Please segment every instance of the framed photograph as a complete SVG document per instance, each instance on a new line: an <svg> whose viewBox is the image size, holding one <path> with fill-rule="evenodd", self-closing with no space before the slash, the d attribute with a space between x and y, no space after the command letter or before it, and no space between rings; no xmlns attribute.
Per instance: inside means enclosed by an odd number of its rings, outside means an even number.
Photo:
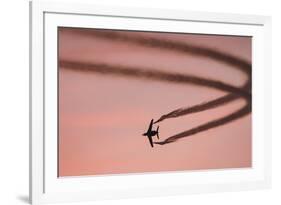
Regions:
<svg viewBox="0 0 281 205"><path fill-rule="evenodd" d="M38 1L30 3L30 152L30 199L32 204L139 197L256 189L270 187L271 107L271 53L271 22L270 17L248 15L224 14L170 10L108 7L82 4Z"/></svg>

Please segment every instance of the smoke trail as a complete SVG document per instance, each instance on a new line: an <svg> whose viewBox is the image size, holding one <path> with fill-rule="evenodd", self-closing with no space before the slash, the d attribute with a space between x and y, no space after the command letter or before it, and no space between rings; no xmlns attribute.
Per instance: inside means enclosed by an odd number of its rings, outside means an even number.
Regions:
<svg viewBox="0 0 281 205"><path fill-rule="evenodd" d="M246 115L251 112L251 95L245 91L238 88L233 87L223 83L220 87L217 87L215 81L210 80L198 77L194 80L194 76L185 75L153 70L149 70L137 68L132 68L121 66L114 66L103 64L84 63L71 61L67 61L61 60L59 63L60 67L65 68L87 72L93 72L101 74L110 75L116 75L125 77L142 78L153 80L163 81L175 83L187 83L196 84L208 87L213 87L222 90L232 92L235 90L235 94L230 94L204 104L197 105L191 108L183 109L178 109L174 111L159 119L158 122L162 121L164 119L173 117L177 117L191 113L201 111L205 109L213 107L213 108L225 103L241 97L241 96L246 99L246 105L242 108L225 117L215 120L183 132L170 137L163 141L159 142L153 142L156 144L162 145L173 142L181 138L190 136L200 132L208 130L215 127L220 126L235 120ZM229 86L231 88L229 91Z"/></svg>
<svg viewBox="0 0 281 205"><path fill-rule="evenodd" d="M115 31L103 29L89 29L85 28L81 29L71 28L65 28L60 31L64 31L84 36L103 38L110 40L116 41L123 41L127 43L132 43L141 46L161 48L167 51L172 51L182 53L209 58L232 66L236 69L240 70L245 73L248 77L247 83L240 88L246 88L251 94L251 64L246 61L235 56L212 49L194 45L187 43L180 42L149 37L145 37L136 35L128 35ZM224 104L229 103L240 97L235 94L228 94L222 97L202 104L187 108L181 108L173 111L160 117L155 123L162 121L169 118L181 116L214 108Z"/></svg>
<svg viewBox="0 0 281 205"><path fill-rule="evenodd" d="M140 68L136 68L121 66L114 66L105 64L91 63L87 63L74 61L60 60L59 65L60 67L87 72L93 72L105 75L116 75L122 77L128 77L148 79L168 82L180 84L187 84L185 83L196 85L204 86L209 88L213 88L227 92L235 93L236 94L242 96L246 98L251 98L251 96L248 92L244 90L230 85L222 82L208 79L194 76L167 72L163 71L156 70L152 70Z"/></svg>
<svg viewBox="0 0 281 205"><path fill-rule="evenodd" d="M210 101L204 103L198 104L194 106L186 108L180 108L172 111L164 115L163 115L157 120L153 123L155 124L167 119L172 118L180 117L181 116L190 114L207 110L208 109L212 109L217 107L231 102L236 99L240 98L240 96L229 94L217 99Z"/></svg>
<svg viewBox="0 0 281 205"><path fill-rule="evenodd" d="M81 29L71 28L64 28L67 32L76 33L84 36L104 38L114 41L122 41L132 43L141 46L166 49L167 51L171 51L194 55L209 58L235 67L240 70L249 74L251 74L251 64L244 60L232 55L216 50L209 48L194 45L181 42L162 39L150 37L145 37L138 35L128 35L115 31L103 29L91 29L85 28Z"/></svg>
<svg viewBox="0 0 281 205"><path fill-rule="evenodd" d="M157 120L153 123L155 124L167 119L172 118L174 118L190 114L203 111L210 109L212 109L231 102L237 99L241 98L241 96L237 96L236 94L229 94L222 97L203 103L193 106L185 108L180 108L172 111L168 113L163 115ZM241 89L249 90L250 86L251 83L249 79L248 79L244 86Z"/></svg>
<svg viewBox="0 0 281 205"><path fill-rule="evenodd" d="M240 109L222 118L220 118L196 127L191 129L172 136L168 138L163 141L159 142L154 142L154 144L157 144L162 145L174 142L178 140L179 139L193 135L216 127L221 126L228 123L238 119L250 113L251 111L251 101L247 102L245 106L244 106Z"/></svg>
<svg viewBox="0 0 281 205"><path fill-rule="evenodd" d="M181 138L185 137L216 127L223 125L246 115L251 112L251 64L244 60L228 54L209 48L173 41L153 38L149 38L135 35L133 36L121 34L115 31L111 31L91 29L70 29L71 32L81 34L84 36L90 36L104 38L116 41L116 40L130 42L142 46L157 48L162 48L171 51L189 54L203 57L218 61L225 64L230 65L239 70L243 71L248 77L246 84L240 88L235 87L219 81L214 81L197 77L178 74L174 74L160 71L151 71L140 69L133 70L122 66L116 67L103 64L86 64L74 62L68 62L66 61L60 62L60 65L73 69L79 69L85 71L90 71L102 74L109 74L122 76L139 77L154 80L167 81L177 83L187 83L209 87L211 87L232 93L211 101L187 108L181 108L173 111L160 117L155 123L169 118L182 116L188 114L214 108L232 101L241 97L246 98L246 105L242 108L224 117L207 123L170 137L161 142L153 142L156 144L161 144L161 145L173 142Z"/></svg>

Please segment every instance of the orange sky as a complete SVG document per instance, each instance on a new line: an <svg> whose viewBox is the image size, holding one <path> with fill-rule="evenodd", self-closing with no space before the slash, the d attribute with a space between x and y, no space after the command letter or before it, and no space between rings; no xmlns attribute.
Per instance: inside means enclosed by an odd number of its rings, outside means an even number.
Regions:
<svg viewBox="0 0 281 205"><path fill-rule="evenodd" d="M224 95L224 92L204 87L189 85L182 85L139 79L93 74L59 68L59 176L71 176L147 172L173 171L228 168L251 167L251 114L228 124L162 146L158 144L151 148L147 138L141 135L147 130L151 118L157 119L162 115L181 107L187 107L211 100ZM194 75L218 80L238 86L243 84L246 79L242 73L218 62L208 59L174 52L164 51L158 48L149 48L129 43L96 37L84 36L82 32L78 34L67 28L59 28L59 59L68 60L76 60L82 62L93 62L106 63L112 65L121 65L134 66ZM217 49L251 61L251 37L234 37L205 35L175 34L140 32L124 32L128 35L150 36L161 39L174 40ZM169 119L160 123L160 140L220 117L224 116L240 108L245 102L241 99L218 108L177 118Z"/></svg>

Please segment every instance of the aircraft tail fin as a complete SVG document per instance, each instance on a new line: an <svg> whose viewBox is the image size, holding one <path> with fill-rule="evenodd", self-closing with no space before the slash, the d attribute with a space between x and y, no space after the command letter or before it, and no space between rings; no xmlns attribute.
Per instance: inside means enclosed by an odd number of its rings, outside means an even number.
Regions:
<svg viewBox="0 0 281 205"><path fill-rule="evenodd" d="M157 137L159 140L159 125L157 128Z"/></svg>

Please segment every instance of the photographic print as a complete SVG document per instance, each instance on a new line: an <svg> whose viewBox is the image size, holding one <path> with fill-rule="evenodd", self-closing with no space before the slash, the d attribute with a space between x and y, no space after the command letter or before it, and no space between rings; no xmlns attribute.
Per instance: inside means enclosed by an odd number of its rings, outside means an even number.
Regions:
<svg viewBox="0 0 281 205"><path fill-rule="evenodd" d="M58 27L58 177L116 174L144 173L239 168L250 168L252 164L252 130L251 107L252 102L251 87L252 38L248 36L241 36L177 33L84 28Z"/></svg>

